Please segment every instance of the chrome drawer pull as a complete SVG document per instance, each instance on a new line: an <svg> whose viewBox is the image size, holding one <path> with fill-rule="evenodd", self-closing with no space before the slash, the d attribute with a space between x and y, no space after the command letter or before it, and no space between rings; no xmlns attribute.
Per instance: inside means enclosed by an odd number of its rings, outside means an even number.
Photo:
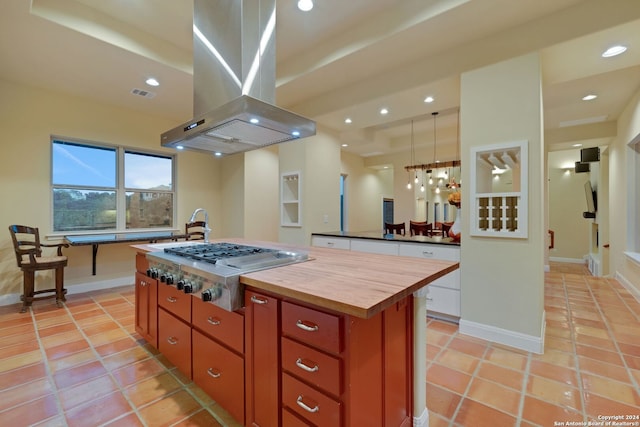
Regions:
<svg viewBox="0 0 640 427"><path fill-rule="evenodd" d="M216 318L208 317L206 321L212 325L217 326L221 324L221 322L220 320Z"/></svg>
<svg viewBox="0 0 640 427"><path fill-rule="evenodd" d="M147 283L144 281L140 281L141 288L142 287L147 286Z"/></svg>
<svg viewBox="0 0 640 427"><path fill-rule="evenodd" d="M175 338L170 336L170 337L167 338L167 342L172 345L174 345L178 344L178 340Z"/></svg>
<svg viewBox="0 0 640 427"><path fill-rule="evenodd" d="M306 324L301 320L297 320L296 325L298 327L303 330L310 332L314 332L319 330L319 329L318 325L312 324L314 326L309 326Z"/></svg>
<svg viewBox="0 0 640 427"><path fill-rule="evenodd" d="M304 363L303 362L302 358L298 358L296 361L296 365L300 368L308 372L315 372L319 370L319 368L317 364L315 366L311 367L307 365Z"/></svg>
<svg viewBox="0 0 640 427"><path fill-rule="evenodd" d="M177 298L173 297L167 297L167 301L171 303L173 303L177 302Z"/></svg>
<svg viewBox="0 0 640 427"><path fill-rule="evenodd" d="M423 253L422 251L423 255L427 256L431 256L430 257L434 255L434 252L432 251L423 251Z"/></svg>
<svg viewBox="0 0 640 427"><path fill-rule="evenodd" d="M251 299L252 302L258 304L267 304L268 300L266 300L266 299L254 296L252 296Z"/></svg>
<svg viewBox="0 0 640 427"><path fill-rule="evenodd" d="M309 412L312 413L318 412L319 408L319 407L317 404L316 406L312 408L307 405L302 401L303 397L302 395L299 395L296 402L300 407Z"/></svg>
<svg viewBox="0 0 640 427"><path fill-rule="evenodd" d="M220 374L222 373L214 371L214 369L212 368L208 368L207 370L207 374L212 377L214 378L218 378L222 375Z"/></svg>
<svg viewBox="0 0 640 427"><path fill-rule="evenodd" d="M336 243L333 242L327 242L327 246L332 246Z"/></svg>

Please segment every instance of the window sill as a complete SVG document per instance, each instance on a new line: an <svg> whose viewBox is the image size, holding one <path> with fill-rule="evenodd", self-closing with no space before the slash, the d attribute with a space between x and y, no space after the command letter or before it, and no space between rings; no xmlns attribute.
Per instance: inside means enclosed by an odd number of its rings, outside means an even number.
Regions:
<svg viewBox="0 0 640 427"><path fill-rule="evenodd" d="M638 252L624 252L625 256L629 259L636 264L640 266L640 253Z"/></svg>

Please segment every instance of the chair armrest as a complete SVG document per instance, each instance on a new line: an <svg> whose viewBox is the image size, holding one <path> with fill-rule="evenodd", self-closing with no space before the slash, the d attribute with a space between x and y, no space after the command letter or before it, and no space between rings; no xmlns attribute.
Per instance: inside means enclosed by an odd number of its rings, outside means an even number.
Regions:
<svg viewBox="0 0 640 427"><path fill-rule="evenodd" d="M57 254L58 256L62 256L62 247L68 248L69 246L69 244L65 243L62 243L58 244L41 244L42 247L57 248Z"/></svg>

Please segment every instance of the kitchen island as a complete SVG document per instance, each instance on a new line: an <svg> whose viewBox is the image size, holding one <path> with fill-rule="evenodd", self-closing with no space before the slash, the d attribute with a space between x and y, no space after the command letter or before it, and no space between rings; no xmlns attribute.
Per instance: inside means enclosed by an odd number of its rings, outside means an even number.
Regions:
<svg viewBox="0 0 640 427"><path fill-rule="evenodd" d="M318 247L334 248L353 251L430 259L446 260L460 262L460 242L447 237L437 236L414 236L391 234L385 234L381 231L341 232L336 231L334 232L321 232L312 234L312 245ZM427 309L430 316L457 323L461 315L460 306L460 271L456 270L432 282L428 288L424 291L427 303Z"/></svg>
<svg viewBox="0 0 640 427"><path fill-rule="evenodd" d="M240 275L240 282L245 286L245 307L233 312L225 311L193 294L184 294L175 287L148 276L146 252L160 249L163 245L136 245L136 330L243 425L268 425L392 426L427 425L428 413L425 407L425 300L413 295L429 283L457 269L458 262L386 256L321 248L308 248L310 261ZM225 239L240 244L282 246L275 243Z"/></svg>

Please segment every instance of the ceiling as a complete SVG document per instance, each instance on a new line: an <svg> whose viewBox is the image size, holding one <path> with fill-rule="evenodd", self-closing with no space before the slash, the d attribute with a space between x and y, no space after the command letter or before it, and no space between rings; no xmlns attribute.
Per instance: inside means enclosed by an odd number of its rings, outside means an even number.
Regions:
<svg viewBox="0 0 640 427"><path fill-rule="evenodd" d="M545 142L551 151L563 151L552 161L578 160L574 144L606 146L615 134L615 121L630 98L640 87L640 3L636 0L440 0L316 0L314 10L304 13L296 9L296 0L277 0L276 48L277 52L276 104L315 120L322 128L336 132L348 146L343 149L369 158L371 165L379 155L409 151L413 119L416 153L432 153L434 136L432 112L440 112L436 126L438 146L456 146L461 73L530 52L540 51L542 65ZM176 125L192 118L192 0L3 0L0 31L0 78L62 92L175 120ZM605 60L599 56L611 44L625 44L629 49L625 54ZM144 80L151 75L162 83L157 89L145 85ZM130 94L133 88L152 92L155 96L148 98ZM587 102L580 99L590 92L599 98ZM378 114L381 107L390 109L386 117ZM430 105L422 101L429 95L436 99ZM352 124L344 124L345 117L351 117Z"/></svg>

